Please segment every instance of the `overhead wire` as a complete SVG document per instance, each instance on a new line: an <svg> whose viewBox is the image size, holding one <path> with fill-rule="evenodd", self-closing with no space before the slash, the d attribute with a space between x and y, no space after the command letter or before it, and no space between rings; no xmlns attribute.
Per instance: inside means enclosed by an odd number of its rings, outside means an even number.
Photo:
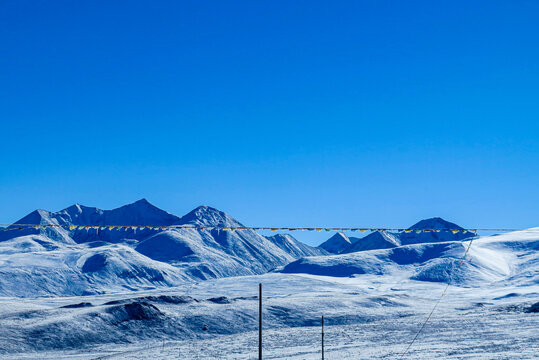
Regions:
<svg viewBox="0 0 539 360"><path fill-rule="evenodd" d="M402 359L409 351L431 318L442 299L446 296L448 289L452 284L455 273L458 271L464 262L474 240L478 236L475 234L476 236L471 238L467 247L464 253L457 266L456 271L452 271L449 280L444 289L440 297L438 298L430 312L426 318L421 325L421 326L403 353L401 353L398 359Z"/></svg>

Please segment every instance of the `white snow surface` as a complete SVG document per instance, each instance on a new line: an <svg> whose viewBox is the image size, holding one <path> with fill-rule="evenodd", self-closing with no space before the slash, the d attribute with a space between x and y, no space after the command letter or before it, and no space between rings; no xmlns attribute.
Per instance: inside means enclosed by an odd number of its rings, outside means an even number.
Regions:
<svg viewBox="0 0 539 360"><path fill-rule="evenodd" d="M267 359L320 359L320 316L326 319L326 358L331 359L398 359L421 327L435 303L441 299L435 312L404 359L536 359L539 351L539 263L537 253L539 246L539 227L527 230L475 239L460 270L456 271L456 264L463 256L469 241L460 241L407 245L395 248L336 255L310 257L291 263L280 270L302 270L296 273L273 272L268 274L221 278L195 282L179 281L179 285L144 289L142 283L147 276L158 276L148 270L128 285L139 288L133 292L111 286L114 291L80 296L15 297L7 296L0 298L0 352L2 359L243 359L257 358L258 282L263 284L264 354ZM96 286L108 278L99 274L109 271L135 271L130 265L138 259L135 251L122 243L87 248L79 253L70 244L60 244L58 249L42 250L48 245L43 238L15 238L9 249L31 249L18 255L25 259L25 254L42 254L31 259L36 267L57 264L55 255L62 252L66 265L93 270L92 284ZM111 252L130 259L127 263L103 263L98 256ZM165 281L175 281L166 271L176 268L168 263L166 268L159 268ZM19 258L8 266L25 268ZM441 296L448 280L453 282L443 299ZM151 263L139 261L139 266L151 267Z"/></svg>
<svg viewBox="0 0 539 360"><path fill-rule="evenodd" d="M269 359L320 359L320 316L326 319L326 355L328 359L397 359L411 341L442 292L445 284L410 280L403 276L369 275L347 278L275 273L263 275L214 279L167 289L87 296L30 299L0 298L0 350L3 359L177 359L254 359L257 351L258 282L263 284L264 355ZM539 290L538 284L524 287L507 282L477 288L452 286L406 358L419 359L432 358L465 359L534 359L538 348L537 338L538 314L527 312L537 301Z"/></svg>

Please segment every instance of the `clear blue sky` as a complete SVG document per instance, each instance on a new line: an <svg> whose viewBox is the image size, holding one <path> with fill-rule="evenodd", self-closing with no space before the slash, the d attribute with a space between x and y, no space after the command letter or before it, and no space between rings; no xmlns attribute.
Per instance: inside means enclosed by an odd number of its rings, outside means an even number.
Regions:
<svg viewBox="0 0 539 360"><path fill-rule="evenodd" d="M200 204L212 205L253 226L407 226L425 217L441 216L466 227L539 227L539 2L535 1L158 1L41 1L7 0L0 2L0 119L1 123L0 222L12 222L38 207L57 211L76 202L111 209L143 197L180 216Z"/></svg>

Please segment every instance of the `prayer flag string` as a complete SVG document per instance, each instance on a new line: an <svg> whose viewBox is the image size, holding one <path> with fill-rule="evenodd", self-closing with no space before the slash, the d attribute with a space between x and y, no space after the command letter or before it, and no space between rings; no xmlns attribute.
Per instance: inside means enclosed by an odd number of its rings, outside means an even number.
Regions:
<svg viewBox="0 0 539 360"><path fill-rule="evenodd" d="M383 228L361 227L257 227L235 226L210 226L188 225L171 225L163 226L141 225L94 225L82 224L78 225L68 224L0 224L0 231L32 229L49 229L53 228L60 229L65 229L70 231L91 230L102 231L106 230L129 231L129 230L134 232L147 230L154 231L177 230L187 230L210 231L214 230L223 231L239 231L243 230L276 232L279 231L314 231L319 232L324 231L329 232L333 231L340 232L390 232L409 233L413 232L417 233L432 232L452 232L453 234L462 233L475 233L479 231L500 232L517 231L521 229L496 228L465 228L445 228L441 229L425 228Z"/></svg>

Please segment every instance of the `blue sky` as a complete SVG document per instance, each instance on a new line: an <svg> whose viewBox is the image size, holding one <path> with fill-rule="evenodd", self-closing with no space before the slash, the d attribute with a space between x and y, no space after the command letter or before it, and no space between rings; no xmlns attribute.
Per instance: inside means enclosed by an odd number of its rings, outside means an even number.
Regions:
<svg viewBox="0 0 539 360"><path fill-rule="evenodd" d="M201 204L218 207L251 226L408 226L420 219L439 215L466 227L539 227L539 46L538 1L349 1L337 2L307 1L159 1L94 1L14 1L0 3L0 119L2 127L0 186L0 222L12 222L38 207L57 211L75 202L110 209L143 197L178 216Z"/></svg>

